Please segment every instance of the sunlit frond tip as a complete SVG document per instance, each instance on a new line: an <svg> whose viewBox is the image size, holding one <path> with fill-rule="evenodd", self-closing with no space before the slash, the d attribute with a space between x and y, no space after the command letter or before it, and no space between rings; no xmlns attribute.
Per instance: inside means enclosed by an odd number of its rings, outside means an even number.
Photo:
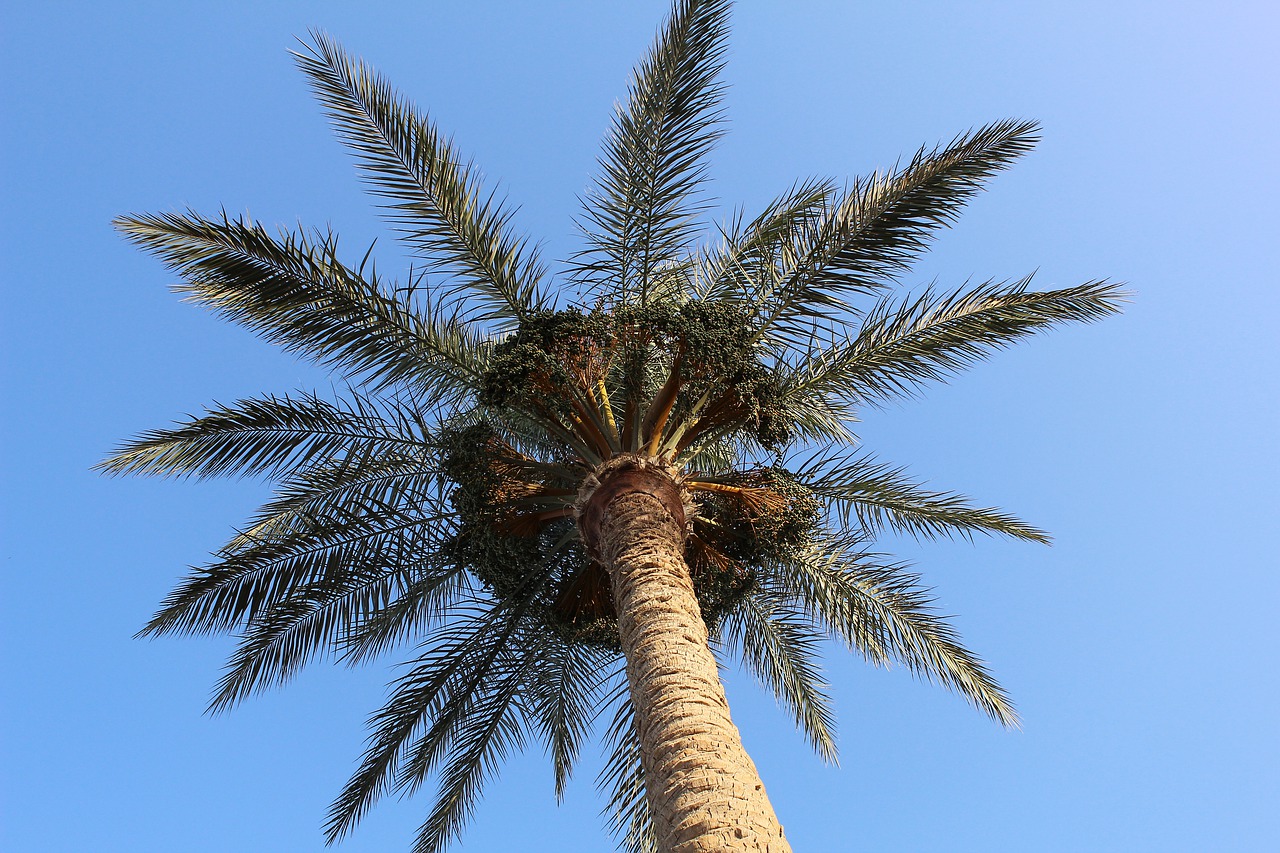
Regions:
<svg viewBox="0 0 1280 853"><path fill-rule="evenodd" d="M646 304L662 271L680 264L700 226L695 217L702 209L695 202L695 194L705 177L705 157L722 132L719 109L723 88L719 81L728 30L729 0L677 0L669 20L635 73L626 106L619 108L606 140L595 188L584 198L586 247L575 263L576 276L590 283L597 294L616 302Z"/></svg>
<svg viewBox="0 0 1280 853"><path fill-rule="evenodd" d="M368 65L346 54L338 43L322 32L312 31L312 42L293 54L299 67L309 77L315 94L326 109L340 137L355 154L361 170L375 194L387 200L383 208L409 245L435 270L452 275L456 283L450 294L482 306L478 312L464 302L460 304L474 320L495 322L507 330L531 311L545 306L544 272L533 246L510 230L512 213L494 193L483 190L479 173L432 123Z"/></svg>

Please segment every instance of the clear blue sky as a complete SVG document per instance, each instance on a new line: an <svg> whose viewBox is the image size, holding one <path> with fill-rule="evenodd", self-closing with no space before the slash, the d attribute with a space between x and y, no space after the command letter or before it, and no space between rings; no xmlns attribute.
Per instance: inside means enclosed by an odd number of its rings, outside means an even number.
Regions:
<svg viewBox="0 0 1280 853"><path fill-rule="evenodd" d="M1129 281L1137 296L1124 317L1036 338L917 400L865 415L865 445L936 484L1012 510L1057 535L1053 548L993 541L889 545L914 561L1017 700L1026 728L1004 732L948 692L834 652L828 666L839 712L842 767L827 768L811 755L782 712L742 675L727 674L730 703L796 851L1259 851L1280 849L1280 705L1275 631L1280 618L1276 433L1280 432L1276 201L1280 196L1280 21L1271 2L760 2L737 9L728 69L730 132L712 159L718 199L753 211L800 176L862 174L985 121L1014 115L1043 121L1042 147L994 183L907 282L952 284L1038 271L1044 287L1106 277ZM519 206L518 224L562 259L575 249L572 221L613 102L667 7L663 2L273 3L4 3L3 44L3 473L0 622L3 651L3 849L15 851L319 851L322 816L362 750L364 716L380 702L390 664L353 672L321 665L292 685L213 719L201 711L230 643L224 638L130 639L187 565L199 563L266 494L262 483L106 480L88 471L118 440L222 400L329 385L326 376L169 295L170 274L114 236L108 221L120 212L245 210L267 223L333 225L353 252L384 232L286 51L310 27L323 27L380 68L442 124ZM492 784L462 847L466 851L608 850L593 791L594 751L559 809L546 760L534 751ZM428 803L423 799L384 803L339 851L405 851ZM403 261L387 235L377 249L386 269Z"/></svg>

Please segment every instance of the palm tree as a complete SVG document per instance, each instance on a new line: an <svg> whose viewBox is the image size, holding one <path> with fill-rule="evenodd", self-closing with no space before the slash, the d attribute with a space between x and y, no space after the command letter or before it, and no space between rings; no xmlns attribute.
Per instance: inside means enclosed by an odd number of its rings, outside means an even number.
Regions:
<svg viewBox="0 0 1280 853"><path fill-rule="evenodd" d="M512 233L509 211L429 120L327 36L318 33L296 59L420 267L400 282L383 279L369 260L344 264L333 233L272 232L252 221L193 213L122 216L117 228L183 278L178 292L294 352L333 368L349 384L337 400L303 393L244 400L130 441L100 465L106 472L173 476L260 475L277 481L276 494L210 562L185 578L141 634L235 632L240 639L210 705L222 710L327 654L357 664L397 646L412 648L406 669L374 715L365 756L328 815L328 840L342 838L383 794L435 781L439 789L414 851L441 850L474 809L486 774L531 739L545 742L561 793L585 742L602 722L609 763L601 775L615 832L631 851L789 850L780 825L728 713L716 657L734 655L775 692L822 758L835 757L831 709L818 673L821 644L833 636L878 665L893 661L955 690L1003 725L1017 722L1007 695L941 617L914 574L868 550L883 530L925 537L993 533L1044 543L1044 532L954 493L929 490L899 469L853 449L855 411L915 391L1029 334L1062 322L1095 320L1116 311L1121 293L1107 281L1037 292L1028 278L895 296L897 279L988 179L1034 145L1037 127L1026 121L1000 121L915 154L907 165L844 185L815 180L794 185L755 218L730 221L711 245L696 246L706 156L718 136L728 0L678 0L614 119L582 222L585 241L556 288L529 241ZM427 286L421 272L446 273L444 285Z"/></svg>

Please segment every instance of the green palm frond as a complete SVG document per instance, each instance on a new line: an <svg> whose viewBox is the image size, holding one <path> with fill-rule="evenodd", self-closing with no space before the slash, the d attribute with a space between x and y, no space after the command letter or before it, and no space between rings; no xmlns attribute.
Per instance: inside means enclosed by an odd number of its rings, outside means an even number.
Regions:
<svg viewBox="0 0 1280 853"><path fill-rule="evenodd" d="M789 250L793 262L782 274L760 281L754 298L760 305L760 333L763 338L783 346L804 343L816 322L826 322L850 308L845 298L850 294L875 292L893 281L927 248L931 233L955 220L964 205L996 173L1033 147L1038 138L1038 126L1033 122L1006 120L960 136L944 147L919 151L906 168L887 175L876 174L855 183L815 226L799 233L806 242Z"/></svg>
<svg viewBox="0 0 1280 853"><path fill-rule="evenodd" d="M193 571L164 601L160 610L139 634L144 636L175 632L202 633L232 630L250 624L277 603L320 582L341 583L345 578L388 565L404 565L439 550L453 515L439 505L425 504L363 513L355 506L344 507L329 517L314 518L305 530L294 531L286 540L268 540L221 555L223 559Z"/></svg>
<svg viewBox="0 0 1280 853"><path fill-rule="evenodd" d="M387 81L362 62L347 55L337 43L322 33L312 32L314 45L294 54L301 70L309 77L316 96L325 107L341 139L356 153L361 169L377 195L387 199L386 210L405 238L433 267L456 278L455 295L470 295L483 309L470 315L476 321L494 321L505 329L545 303L540 288L544 272L527 240L508 233L512 214L496 196L481 189L479 175L425 115L420 115Z"/></svg>
<svg viewBox="0 0 1280 853"><path fill-rule="evenodd" d="M447 758L439 772L439 790L434 807L418 831L412 853L438 853L453 839L460 835L477 802L485 776L494 772L513 753L523 749L525 736L519 713L518 701L525 671L530 667L533 657L527 652L516 656L510 648L506 649L473 696L469 697L449 733ZM431 754L433 759L446 753L438 751Z"/></svg>
<svg viewBox="0 0 1280 853"><path fill-rule="evenodd" d="M427 634L429 630L446 618L453 603L476 598L476 582L460 567L450 562L440 563L433 558L428 564L431 570L416 572L399 596L383 607L357 621L346 630L339 641L339 654L351 666L367 662L398 644Z"/></svg>
<svg viewBox="0 0 1280 853"><path fill-rule="evenodd" d="M801 371L792 390L804 400L822 396L864 402L878 402L908 395L923 384L943 379L1030 334L1068 322L1092 322L1118 312L1126 294L1117 283L1098 281L1056 290L1037 292L1027 290L1031 277L1011 282L996 282L939 295L929 291L906 301L885 300L865 317L857 336L843 344L813 355Z"/></svg>
<svg viewBox="0 0 1280 853"><path fill-rule="evenodd" d="M148 630L171 630L180 626L190 630L190 621L212 608L229 615L243 606L244 632L211 701L210 710L222 711L261 689L282 684L319 654L350 655L353 633L384 614L411 593L442 603L440 593L454 591L461 569L434 556L451 527L440 496L425 488L433 478L419 471L388 478L379 467L380 476L348 478L336 503L332 493L297 492L298 500L278 499L267 508L284 507L253 533L237 537L222 563L195 576L202 582L155 619ZM332 469L326 469L323 484L333 483Z"/></svg>
<svg viewBox="0 0 1280 853"><path fill-rule="evenodd" d="M422 438L383 418L372 406L365 405L356 397L345 406L325 401L310 394L242 400L229 406L219 406L174 428L148 431L128 442L96 467L110 474L211 477L233 474L274 476L323 462L410 455L422 450Z"/></svg>
<svg viewBox="0 0 1280 853"><path fill-rule="evenodd" d="M837 759L834 712L826 692L819 661L825 633L816 629L810 619L791 602L769 589L758 589L749 594L725 618L722 629L725 642L739 650L743 662L792 714L796 723L822 758L833 764Z"/></svg>
<svg viewBox="0 0 1280 853"><path fill-rule="evenodd" d="M1050 542L1049 535L997 509L973 507L967 497L955 493L930 490L906 475L904 469L877 462L872 455L843 450L829 450L812 455L800 465L797 475L815 495L828 502L844 527L854 524L871 536L887 529L922 538L934 538L953 535L969 538L973 533L995 533L1046 544Z"/></svg>
<svg viewBox="0 0 1280 853"><path fill-rule="evenodd" d="M118 217L114 225L138 246L154 254L186 280L174 289L223 317L243 325L282 347L343 370L348 377L378 387L409 382L424 394L424 405L454 405L473 394L488 353L488 343L447 315L423 307L415 311L390 296L371 270L349 268L338 261L336 237L322 234L315 243L303 235L284 233L273 239L260 224L225 216L213 220L192 213Z"/></svg>
<svg viewBox="0 0 1280 853"><path fill-rule="evenodd" d="M917 577L899 565L878 563L875 557L857 550L858 541L844 537L818 542L804 556L775 564L761 579L763 584L794 600L797 606L871 661L882 666L896 660L914 673L955 690L999 723L1017 727L1017 716L1008 696L975 655L963 646L954 628L934 611L932 599Z"/></svg>
<svg viewBox="0 0 1280 853"><path fill-rule="evenodd" d="M305 665L320 655L336 652L351 627L379 612L400 594L416 574L408 568L383 565L381 559L368 564L357 561L346 561L337 577L324 577L313 583L289 589L287 596L279 597L254 616L227 664L208 708L212 713L226 710L256 692L285 683Z"/></svg>
<svg viewBox="0 0 1280 853"><path fill-rule="evenodd" d="M699 443L693 446L681 460L685 470L695 477L708 476L737 467L742 460L742 450L731 442L723 441Z"/></svg>
<svg viewBox="0 0 1280 853"><path fill-rule="evenodd" d="M585 229L588 247L576 260L576 274L592 285L597 294L615 303L648 303L655 280L665 268L680 265L698 225L695 216L701 210L690 201L705 176L704 157L720 134L719 109L722 87L716 80L722 67L730 2L726 0L679 0L648 56L640 64L632 82L626 107L619 110L605 142L596 189L585 199Z"/></svg>
<svg viewBox="0 0 1280 853"><path fill-rule="evenodd" d="M573 642L554 634L548 634L544 652L534 657L527 675L527 682L522 691L530 718L536 725L552 758L556 795L561 800L578 757L582 741L588 736L605 686L619 677L619 654L613 651Z"/></svg>
<svg viewBox="0 0 1280 853"><path fill-rule="evenodd" d="M608 752L605 765L597 777L597 788L609 798L601 812L607 819L611 834L615 836L626 853L657 853L657 844L649 802L646 796L640 744L632 706L624 683L604 707L614 707L614 713L605 735L605 745Z"/></svg>
<svg viewBox="0 0 1280 853"><path fill-rule="evenodd" d="M697 297L710 300L753 301L781 286L781 278L794 268L798 260L794 255L795 250L807 243L814 230L828 213L837 189L833 181L813 179L798 184L771 204L745 227L735 227L722 231L722 243L706 255L694 292Z"/></svg>
<svg viewBox="0 0 1280 853"><path fill-rule="evenodd" d="M283 542L296 534L306 536L321 518L337 518L357 512L377 512L418 502L437 500L441 489L437 461L427 456L420 446L408 455L389 453L378 456L346 456L295 471L280 481L272 498L251 516L246 527L240 530L219 552L228 555L271 542Z"/></svg>
<svg viewBox="0 0 1280 853"><path fill-rule="evenodd" d="M369 719L370 737L362 763L333 804L326 826L326 836L330 844L345 835L381 796L393 789L413 790L423 782L454 741L460 725L466 726L478 702L487 699L496 707L500 723L505 717L521 672L512 672L513 643L525 614L524 608L499 603L455 614L453 621L434 632L424 643L422 653L408 664L410 670L397 681L387 703ZM438 806L422 829L421 838L433 838L446 826L458 827L448 808L448 786L443 784ZM476 742L481 763L485 756L485 733L494 731L492 719L481 722ZM469 777L463 765L453 764L452 779L466 787Z"/></svg>
<svg viewBox="0 0 1280 853"><path fill-rule="evenodd" d="M807 393L809 389L803 386L804 376L787 371L779 371L777 375L779 393L775 402L774 417L787 424L796 438L819 446L833 444L843 446L856 444L858 440L850 427L859 420L847 402L836 397Z"/></svg>

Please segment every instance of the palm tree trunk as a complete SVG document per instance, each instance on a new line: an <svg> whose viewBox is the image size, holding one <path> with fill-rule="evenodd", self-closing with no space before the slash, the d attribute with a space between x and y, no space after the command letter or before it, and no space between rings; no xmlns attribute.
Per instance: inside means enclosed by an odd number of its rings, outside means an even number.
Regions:
<svg viewBox="0 0 1280 853"><path fill-rule="evenodd" d="M684 492L666 469L647 460L634 459L609 471L587 504L582 528L610 574L628 680L640 739L647 794L654 819L659 849L665 853L711 853L715 851L791 851L754 765L744 748L729 711L683 553L686 530Z"/></svg>

